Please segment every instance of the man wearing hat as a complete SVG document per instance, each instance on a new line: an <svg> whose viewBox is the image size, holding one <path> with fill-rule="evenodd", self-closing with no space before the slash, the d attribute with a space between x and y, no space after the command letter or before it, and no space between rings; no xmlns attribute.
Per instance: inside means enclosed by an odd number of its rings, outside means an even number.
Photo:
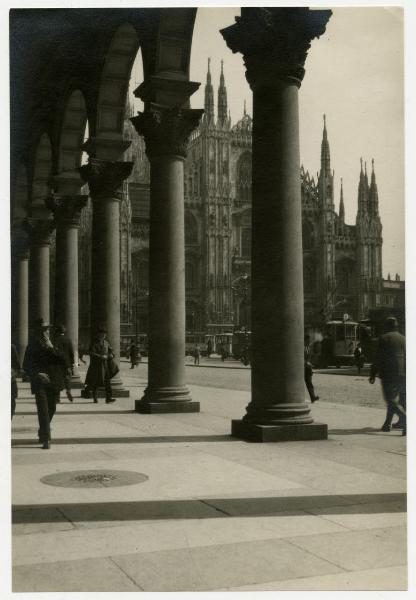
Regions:
<svg viewBox="0 0 416 600"><path fill-rule="evenodd" d="M39 438L43 449L49 449L51 436L50 423L56 411L56 404L59 399L60 392L64 387L64 376L65 360L61 351L53 346L49 336L50 324L40 318L35 321L33 332L24 357L23 367L30 379L31 391L35 394L39 425Z"/></svg>
<svg viewBox="0 0 416 600"><path fill-rule="evenodd" d="M98 328L95 338L91 344L89 352L90 356L90 362L85 381L86 387L92 391L94 403L98 403L98 388L105 387L106 403L110 403L116 401L112 398L111 375L109 367L109 359L113 358L114 354L106 337L106 329L102 326Z"/></svg>
<svg viewBox="0 0 416 600"><path fill-rule="evenodd" d="M374 364L372 364L369 382L373 384L377 375L381 378L383 393L387 406L386 418L381 430L387 432L391 430L393 417L396 413L399 418L398 422L393 425L393 428L403 429L403 435L406 435L406 342L405 338L398 330L398 322L396 318L392 316L386 319L385 324L385 333L379 337Z"/></svg>

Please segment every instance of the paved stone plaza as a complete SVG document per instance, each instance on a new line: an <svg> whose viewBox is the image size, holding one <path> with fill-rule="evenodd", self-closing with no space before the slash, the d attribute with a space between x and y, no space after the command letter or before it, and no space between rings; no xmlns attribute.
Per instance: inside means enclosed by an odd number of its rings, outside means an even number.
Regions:
<svg viewBox="0 0 416 600"><path fill-rule="evenodd" d="M385 410L380 400L369 407L321 401L312 407L315 420L329 424L329 441L254 444L234 439L229 436L231 419L242 417L250 393L191 384L191 397L201 403L201 413L188 414L141 415L133 412L134 400L141 395L146 384L144 366L133 372L122 362L122 378L132 395L111 405L80 399L78 389L72 405L63 396L52 426L52 450L42 451L36 441L37 421L34 401L26 384L20 384L21 393L12 427L13 449L13 592L267 590L406 590L406 439L398 432L379 433ZM40 479L57 474L60 481L67 472L85 487L47 485ZM140 482L117 486L117 471L133 472ZM379 398L376 386L368 386L369 394ZM324 376L316 375L316 384L322 388ZM333 390L337 387L337 378L329 376Z"/></svg>

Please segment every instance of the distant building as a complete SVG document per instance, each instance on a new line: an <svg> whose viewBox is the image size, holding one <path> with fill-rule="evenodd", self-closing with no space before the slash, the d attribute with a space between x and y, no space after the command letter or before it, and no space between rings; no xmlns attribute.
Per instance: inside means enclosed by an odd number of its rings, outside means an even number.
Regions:
<svg viewBox="0 0 416 600"><path fill-rule="evenodd" d="M241 119L233 126L227 104L227 93L222 64L217 99L217 115L214 110L214 92L209 62L205 88L205 111L199 127L192 133L184 170L186 281L186 327L188 332L215 333L230 331L237 327L250 329L251 221L252 188L251 165L252 121L245 108ZM320 330L325 320L346 316L357 321L366 316L371 308L404 302L404 282L382 279L382 226L379 213L378 193L373 160L369 178L362 159L358 187L358 207L355 225L346 224L342 178L338 213L334 201L334 173L331 169L328 136L325 117L321 147L321 167L316 179L302 167L300 172L303 219L304 289L305 329ZM126 184L120 212L121 250L121 300L122 336L125 340L136 331L147 332L149 211L150 207L149 187L150 173L144 143L127 118L125 131L132 144L125 154L125 160L134 160L134 170ZM87 250L85 245L88 238L84 231L81 235L81 259L82 266L81 296L87 298L88 281L82 256ZM86 227L91 221L86 214L82 219Z"/></svg>

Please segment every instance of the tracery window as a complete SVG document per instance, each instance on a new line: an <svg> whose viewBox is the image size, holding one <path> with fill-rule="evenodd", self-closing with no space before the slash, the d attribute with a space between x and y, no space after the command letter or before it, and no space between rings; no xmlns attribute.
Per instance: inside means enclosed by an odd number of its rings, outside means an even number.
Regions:
<svg viewBox="0 0 416 600"><path fill-rule="evenodd" d="M249 228L244 228L241 232L241 253L242 257L246 258L250 258L251 256L251 229Z"/></svg>
<svg viewBox="0 0 416 600"><path fill-rule="evenodd" d="M252 175L252 160L251 153L247 152L240 156L237 165L237 199L244 202L248 202L251 201Z"/></svg>

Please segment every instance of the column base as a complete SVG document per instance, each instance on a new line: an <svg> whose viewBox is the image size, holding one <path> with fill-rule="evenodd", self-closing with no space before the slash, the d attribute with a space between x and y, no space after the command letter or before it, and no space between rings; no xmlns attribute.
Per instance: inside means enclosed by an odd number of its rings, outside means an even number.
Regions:
<svg viewBox="0 0 416 600"><path fill-rule="evenodd" d="M306 424L282 425L260 425L241 420L232 420L231 436L246 440L256 442L272 442L295 441L318 440L323 440L328 438L328 429L327 424L316 423Z"/></svg>
<svg viewBox="0 0 416 600"><path fill-rule="evenodd" d="M172 413L199 412L200 408L199 402L192 401L189 391L186 386L177 387L173 386L171 387L163 387L155 389L146 388L143 397L135 402L135 411L147 414Z"/></svg>
<svg viewBox="0 0 416 600"><path fill-rule="evenodd" d="M154 402L149 402L142 399L135 401L135 411L142 414L151 414L174 413L183 413L200 412L200 403L193 401L182 402L178 401Z"/></svg>

